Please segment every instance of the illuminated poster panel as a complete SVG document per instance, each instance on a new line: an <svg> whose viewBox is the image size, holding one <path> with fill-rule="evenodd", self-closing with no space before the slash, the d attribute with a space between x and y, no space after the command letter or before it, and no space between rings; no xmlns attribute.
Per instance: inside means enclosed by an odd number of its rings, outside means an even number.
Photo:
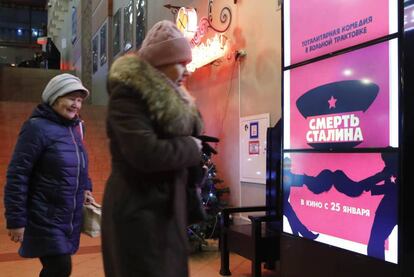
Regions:
<svg viewBox="0 0 414 277"><path fill-rule="evenodd" d="M284 0L284 66L287 66L365 42L394 33L398 32L398 1L394 0L319 0Z"/></svg>
<svg viewBox="0 0 414 277"><path fill-rule="evenodd" d="M414 1L412 1L413 4L405 6L404 9L404 31L410 31L414 30ZM409 2L408 0L407 2Z"/></svg>
<svg viewBox="0 0 414 277"><path fill-rule="evenodd" d="M398 262L398 181L398 153L386 152L382 153L284 153L283 182L283 231L292 234L352 251L394 263Z"/></svg>
<svg viewBox="0 0 414 277"><path fill-rule="evenodd" d="M325 150L338 149L384 147L398 147L398 46L397 39L388 41L299 67L284 71L284 149L307 149L311 148Z"/></svg>

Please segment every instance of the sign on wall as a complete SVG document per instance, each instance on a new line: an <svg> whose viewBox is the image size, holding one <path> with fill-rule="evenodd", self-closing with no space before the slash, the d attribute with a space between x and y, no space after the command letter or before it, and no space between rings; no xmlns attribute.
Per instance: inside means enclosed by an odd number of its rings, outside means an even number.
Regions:
<svg viewBox="0 0 414 277"><path fill-rule="evenodd" d="M398 154L394 152L385 152L381 153L284 153L283 182L283 200L284 218L283 231L289 233L395 263L398 261L398 162Z"/></svg>
<svg viewBox="0 0 414 277"><path fill-rule="evenodd" d="M284 110L284 149L302 149L311 148L328 150L333 149L398 146L398 49L397 38L389 41L364 48L345 54L285 71L284 76L284 97L285 101Z"/></svg>
<svg viewBox="0 0 414 277"><path fill-rule="evenodd" d="M285 66L298 63L306 60L349 47L397 32L398 30L398 1L394 0L343 0L339 1L325 0L284 0L284 48Z"/></svg>
<svg viewBox="0 0 414 277"><path fill-rule="evenodd" d="M283 231L292 235L320 242L398 264L398 239L399 150L399 96L400 82L398 26L398 6L402 2L394 0L285 0L283 8L284 26L283 111L283 172L282 176L283 206Z"/></svg>
<svg viewBox="0 0 414 277"><path fill-rule="evenodd" d="M267 135L266 137L267 129L270 124L270 114L260 114L255 116L242 117L240 120L240 177L241 181L248 182L266 184L266 143Z"/></svg>

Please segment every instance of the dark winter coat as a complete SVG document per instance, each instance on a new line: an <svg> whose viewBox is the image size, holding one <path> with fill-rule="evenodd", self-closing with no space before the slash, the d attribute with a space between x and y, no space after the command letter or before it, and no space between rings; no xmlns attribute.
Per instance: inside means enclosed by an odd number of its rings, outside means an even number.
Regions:
<svg viewBox="0 0 414 277"><path fill-rule="evenodd" d="M87 172L87 155L82 142L79 120L67 120L60 116L49 106L41 103L34 111L31 117L23 124L7 173L7 182L4 195L5 213L8 229L25 227L24 238L18 253L24 257L38 257L61 254L72 254L76 252L79 246L83 202L85 189L91 190L91 185Z"/></svg>
<svg viewBox="0 0 414 277"><path fill-rule="evenodd" d="M109 73L108 86L110 97L108 110L107 127L112 157L112 171L104 193L102 228L102 239L105 273L107 277L174 277L188 277L187 259L188 251L186 228L186 201L185 188L188 176L188 167L201 164L201 152L190 136L201 132L201 120L195 107L183 97L183 93L163 74L134 55L127 55L120 58L114 62Z"/></svg>

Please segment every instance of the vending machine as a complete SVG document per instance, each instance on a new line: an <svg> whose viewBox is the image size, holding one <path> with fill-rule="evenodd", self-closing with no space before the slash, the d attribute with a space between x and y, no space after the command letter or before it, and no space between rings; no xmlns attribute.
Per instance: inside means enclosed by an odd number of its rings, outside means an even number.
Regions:
<svg viewBox="0 0 414 277"><path fill-rule="evenodd" d="M409 276L412 247L409 223L412 217L409 197L414 181L408 164L412 161L413 127L413 56L414 48L412 31L414 23L413 1L387 0L283 0L283 106L282 195L283 232L281 238L281 275L302 277L363 276Z"/></svg>

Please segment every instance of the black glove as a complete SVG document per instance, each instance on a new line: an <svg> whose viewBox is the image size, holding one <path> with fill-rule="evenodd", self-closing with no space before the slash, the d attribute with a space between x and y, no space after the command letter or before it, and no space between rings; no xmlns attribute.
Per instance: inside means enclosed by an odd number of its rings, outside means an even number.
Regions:
<svg viewBox="0 0 414 277"><path fill-rule="evenodd" d="M199 139L204 142L219 142L219 139L215 137L208 136L202 135L198 136L195 136Z"/></svg>
<svg viewBox="0 0 414 277"><path fill-rule="evenodd" d="M219 139L215 137L201 135L195 137L199 139L202 141L202 152L209 156L212 154L216 154L218 153L213 147L208 144L208 142L219 142Z"/></svg>

